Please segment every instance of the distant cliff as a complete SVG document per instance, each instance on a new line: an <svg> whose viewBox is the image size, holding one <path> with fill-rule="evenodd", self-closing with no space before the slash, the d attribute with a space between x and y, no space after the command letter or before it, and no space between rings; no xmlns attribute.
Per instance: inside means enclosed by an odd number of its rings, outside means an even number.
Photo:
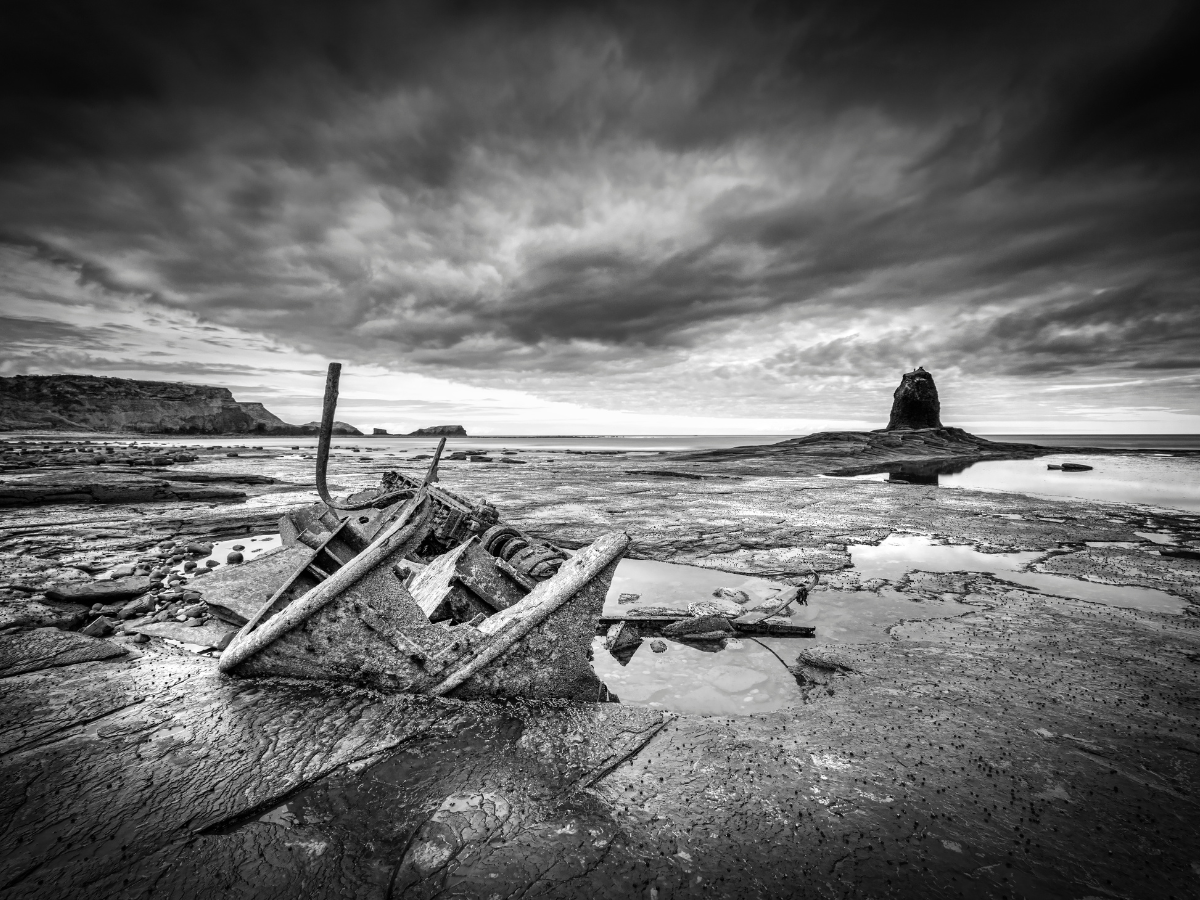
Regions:
<svg viewBox="0 0 1200 900"><path fill-rule="evenodd" d="M175 434L241 434L245 433L294 435L315 433L315 429L285 423L259 403L236 401L228 389L199 385L79 375L28 376L0 377L0 431L29 430L54 430ZM347 425L345 433L361 433Z"/></svg>
<svg viewBox="0 0 1200 900"><path fill-rule="evenodd" d="M466 431L462 425L440 425L421 428L409 433L409 436L459 436L464 437L468 436Z"/></svg>

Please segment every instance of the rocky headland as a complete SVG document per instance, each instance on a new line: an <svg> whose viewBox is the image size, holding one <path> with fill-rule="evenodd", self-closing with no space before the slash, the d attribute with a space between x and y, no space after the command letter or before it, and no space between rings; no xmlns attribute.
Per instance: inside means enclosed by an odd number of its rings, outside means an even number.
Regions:
<svg viewBox="0 0 1200 900"><path fill-rule="evenodd" d="M257 402L238 402L228 389L199 385L83 375L17 376L0 378L0 431L58 431L160 434L241 434L304 435L315 434L320 424L315 422L301 426L289 425ZM355 427L340 422L338 434L361 434Z"/></svg>

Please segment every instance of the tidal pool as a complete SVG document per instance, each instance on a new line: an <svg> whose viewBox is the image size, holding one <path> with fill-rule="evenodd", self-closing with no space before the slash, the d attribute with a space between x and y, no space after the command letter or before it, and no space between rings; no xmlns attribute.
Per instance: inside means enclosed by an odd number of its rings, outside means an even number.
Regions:
<svg viewBox="0 0 1200 900"><path fill-rule="evenodd" d="M1160 590L1133 586L1115 585L1058 575L1024 571L1031 563L1045 556L1045 552L983 553L968 545L939 544L924 535L893 534L878 545L852 545L848 547L855 568L866 578L877 578L895 582L911 571L991 573L1006 581L1046 593L1119 607L1171 614L1181 614L1189 603L1184 599Z"/></svg>
<svg viewBox="0 0 1200 900"><path fill-rule="evenodd" d="M921 484L1052 497L1067 497L1145 505L1200 512L1200 458L1188 456L1053 454L1030 460L994 460L969 463L928 461L906 466L898 465L891 471L853 477L857 479L907 484ZM1081 463L1094 467L1091 471L1077 472L1046 469L1048 464Z"/></svg>
<svg viewBox="0 0 1200 900"><path fill-rule="evenodd" d="M605 649L603 637L593 642L593 667L599 677L623 703L651 706L695 714L744 715L793 705L800 697L799 688L790 670L799 649L809 643L887 641L886 629L904 619L940 618L964 614L974 608L954 601L924 601L887 589L877 592L813 591L806 606L792 605L790 622L817 627L815 638L739 637L716 642L688 643L664 640L666 650L655 654L648 637L629 658L617 659ZM753 602L768 599L788 586L780 582L695 566L640 560L620 561L603 609L606 616L624 615L635 606L666 606L686 611L688 604L711 598L717 587L743 590ZM620 603L621 595L638 594L636 602Z"/></svg>
<svg viewBox="0 0 1200 900"><path fill-rule="evenodd" d="M245 536L214 543L212 551L208 557L194 560L198 563L196 568L185 572L182 563L172 567L171 572L189 578L202 569L212 569L226 566L229 553L234 552L234 547L242 547L243 561L248 561L270 550L278 549L283 544L279 533ZM207 561L214 561L218 566L206 566Z"/></svg>

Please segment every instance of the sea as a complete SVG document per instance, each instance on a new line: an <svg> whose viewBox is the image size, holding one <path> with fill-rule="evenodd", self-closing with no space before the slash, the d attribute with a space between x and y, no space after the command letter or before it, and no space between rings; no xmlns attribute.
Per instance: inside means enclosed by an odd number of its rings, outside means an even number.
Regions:
<svg viewBox="0 0 1200 900"><path fill-rule="evenodd" d="M947 489L960 488L1140 504L1164 509L1200 512L1200 434L992 434L983 436L998 442L1029 443L1077 449L1032 460L984 461L938 474L937 485ZM449 437L445 451L472 450L487 452L510 450L556 453L654 455L676 451L716 449L777 443L800 435L764 434L756 435L681 435L511 436ZM201 436L138 438L139 445L199 445L227 447L232 450L256 447L265 449L315 451L316 437ZM428 453L437 445L437 437L373 436L335 436L334 451L348 452L356 447L365 452L402 455ZM1077 461L1093 468L1085 473L1048 470L1046 465ZM96 434L91 439L126 444L131 438ZM81 435L39 434L42 440L78 440ZM1116 455L1087 453L1087 447L1118 451ZM888 481L888 472L859 478ZM33 436L9 434L6 440ZM1119 451L1141 451L1127 455Z"/></svg>

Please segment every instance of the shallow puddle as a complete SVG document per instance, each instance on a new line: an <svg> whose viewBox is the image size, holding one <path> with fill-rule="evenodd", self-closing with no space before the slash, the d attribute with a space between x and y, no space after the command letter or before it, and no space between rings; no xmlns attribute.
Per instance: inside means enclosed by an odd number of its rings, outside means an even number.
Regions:
<svg viewBox="0 0 1200 900"><path fill-rule="evenodd" d="M1188 604L1186 600L1163 591L1148 588L1107 584L1064 576L1021 570L1044 555L1043 551L991 554L981 552L968 545L935 544L929 537L920 535L894 534L878 545L852 545L848 547L854 566L865 578L879 578L895 582L909 572L976 572L993 574L1006 581L1047 593L1120 607L1172 614L1181 614Z"/></svg>
<svg viewBox="0 0 1200 900"><path fill-rule="evenodd" d="M815 638L750 637L744 636L715 642L685 643L662 639L665 651L655 653L648 636L629 658L617 659L605 649L603 637L593 643L593 666L598 676L623 703L652 706L693 714L740 715L770 711L795 704L801 696L790 669L800 648L810 643L887 641L886 629L902 620L958 616L975 608L953 601L924 601L887 589L877 592L813 591L807 606L792 605L790 622L816 627ZM751 604L768 599L788 586L780 582L693 566L641 560L620 561L603 609L606 616L623 616L637 606L663 606L686 611L689 604L710 599L717 588L745 591Z"/></svg>
<svg viewBox="0 0 1200 900"><path fill-rule="evenodd" d="M227 562L230 552L240 552L243 557L243 562L247 562L269 551L277 549L282 546L281 536L277 533L246 536L215 543L209 557L196 559L197 566L193 570L184 571L184 563L172 567L171 572L191 578L197 572L203 569L216 569L235 564ZM210 561L216 563L215 567L206 564Z"/></svg>

